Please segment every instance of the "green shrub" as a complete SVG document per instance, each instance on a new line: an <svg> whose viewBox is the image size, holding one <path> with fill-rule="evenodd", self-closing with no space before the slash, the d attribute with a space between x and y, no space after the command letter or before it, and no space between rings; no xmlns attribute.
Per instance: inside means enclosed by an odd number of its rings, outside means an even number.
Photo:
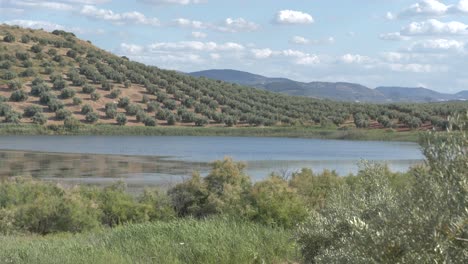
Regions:
<svg viewBox="0 0 468 264"><path fill-rule="evenodd" d="M64 121L64 125L65 129L69 130L70 131L74 131L78 130L81 125L81 122L79 120L72 116L67 116Z"/></svg>
<svg viewBox="0 0 468 264"><path fill-rule="evenodd" d="M130 98L126 97L122 97L124 98L120 98L118 102L118 107L122 108L126 108L130 103Z"/></svg>
<svg viewBox="0 0 468 264"><path fill-rule="evenodd" d="M55 99L51 99L47 104L49 110L53 112L57 112L59 110L64 108L64 104L59 100Z"/></svg>
<svg viewBox="0 0 468 264"><path fill-rule="evenodd" d="M31 77L35 75L36 74L33 68L29 67L27 69L20 73L20 76L23 77Z"/></svg>
<svg viewBox="0 0 468 264"><path fill-rule="evenodd" d="M120 89L113 89L110 94L110 97L116 99L114 98L118 98L121 94L122 93Z"/></svg>
<svg viewBox="0 0 468 264"><path fill-rule="evenodd" d="M83 86L82 91L83 93L90 94L94 93L96 90L96 88L88 84L87 84Z"/></svg>
<svg viewBox="0 0 468 264"><path fill-rule="evenodd" d="M141 107L137 106L139 105L134 104L130 104L125 108L127 115L131 116L135 116L139 111L142 111Z"/></svg>
<svg viewBox="0 0 468 264"><path fill-rule="evenodd" d="M30 42L31 38L29 35L22 35L21 38L21 42L26 44Z"/></svg>
<svg viewBox="0 0 468 264"><path fill-rule="evenodd" d="M37 93L38 92L40 96L40 103L44 105L48 105L49 102L57 99L57 97L52 93L48 91L48 87L47 86L43 86L44 92L38 89Z"/></svg>
<svg viewBox="0 0 468 264"><path fill-rule="evenodd" d="M10 33L8 33L4 36L3 40L4 42L8 42L11 43L16 41L16 37Z"/></svg>
<svg viewBox="0 0 468 264"><path fill-rule="evenodd" d="M32 117L37 113L42 113L43 111L42 107L34 105L30 106L27 106L24 111L23 116L26 117Z"/></svg>
<svg viewBox="0 0 468 264"><path fill-rule="evenodd" d="M23 85L21 81L19 80L12 80L8 82L8 88L13 90L17 90L22 89Z"/></svg>
<svg viewBox="0 0 468 264"><path fill-rule="evenodd" d="M65 109L61 108L63 109L58 109L55 113L56 115L55 116L57 120L64 120L68 117L72 116L72 112L66 109Z"/></svg>
<svg viewBox="0 0 468 264"><path fill-rule="evenodd" d="M68 85L66 81L64 79L60 78L53 81L53 89L60 90L61 90L67 87Z"/></svg>
<svg viewBox="0 0 468 264"><path fill-rule="evenodd" d="M149 126L153 127L157 125L157 123L155 119L150 117L146 117L143 121L143 122L145 126Z"/></svg>
<svg viewBox="0 0 468 264"><path fill-rule="evenodd" d="M5 114L5 118L4 122L7 123L12 123L16 124L20 123L21 115L21 114L15 111L11 110Z"/></svg>
<svg viewBox="0 0 468 264"><path fill-rule="evenodd" d="M209 120L205 117L198 117L196 118L195 119L195 125L200 127L207 126L205 125L209 124Z"/></svg>
<svg viewBox="0 0 468 264"><path fill-rule="evenodd" d="M31 47L31 51L35 53L39 53L42 52L43 48L41 45L37 44L36 44Z"/></svg>
<svg viewBox="0 0 468 264"><path fill-rule="evenodd" d="M11 111L12 111L12 109L10 105L4 103L0 103L0 116L4 116Z"/></svg>
<svg viewBox="0 0 468 264"><path fill-rule="evenodd" d="M152 101L154 102L149 102L147 103L147 107L146 111L150 113L154 112L160 109L160 106L158 102L156 102Z"/></svg>
<svg viewBox="0 0 468 264"><path fill-rule="evenodd" d="M127 123L127 119L126 115L122 113L118 113L116 116L116 120L118 125L123 126Z"/></svg>
<svg viewBox="0 0 468 264"><path fill-rule="evenodd" d="M10 96L10 100L16 102L20 102L25 101L29 98L28 97L27 93L23 90L16 90L12 92Z"/></svg>
<svg viewBox="0 0 468 264"><path fill-rule="evenodd" d="M101 98L101 94L97 93L98 92L94 92L90 94L90 96L91 100L96 101L97 101Z"/></svg>
<svg viewBox="0 0 468 264"><path fill-rule="evenodd" d="M82 106L81 110L81 114L85 115L89 113L94 111L93 107L90 105L88 104L86 104Z"/></svg>
<svg viewBox="0 0 468 264"><path fill-rule="evenodd" d="M17 74L13 71L4 71L2 79L3 78L5 80L11 80L17 77Z"/></svg>
<svg viewBox="0 0 468 264"><path fill-rule="evenodd" d="M60 96L62 99L66 99L74 97L75 95L76 94L74 89L70 88L64 88L61 92Z"/></svg>
<svg viewBox="0 0 468 264"><path fill-rule="evenodd" d="M99 119L99 115L95 112L90 112L86 114L85 118L86 122L91 123L96 123Z"/></svg>
<svg viewBox="0 0 468 264"><path fill-rule="evenodd" d="M32 118L33 123L40 125L43 125L47 123L47 118L43 113L37 112Z"/></svg>
<svg viewBox="0 0 468 264"><path fill-rule="evenodd" d="M73 105L78 106L82 104L83 102L81 98L77 97L73 97Z"/></svg>

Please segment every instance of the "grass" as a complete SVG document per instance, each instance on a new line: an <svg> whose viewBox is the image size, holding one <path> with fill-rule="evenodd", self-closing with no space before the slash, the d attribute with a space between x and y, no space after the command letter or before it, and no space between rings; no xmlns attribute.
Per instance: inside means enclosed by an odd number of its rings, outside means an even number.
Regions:
<svg viewBox="0 0 468 264"><path fill-rule="evenodd" d="M206 220L181 219L168 222L156 222L148 224L131 225L105 230L95 233L73 235L69 234L54 235L42 237L36 236L0 236L0 263L25 263L34 264L45 263L49 264L58 263L62 264L83 263L111 263L115 264L124 263L266 263L288 263L297 262L298 251L289 231L281 229L276 229L252 223L221 218Z"/></svg>
<svg viewBox="0 0 468 264"><path fill-rule="evenodd" d="M8 124L2 124L0 127L0 135L96 135L119 136L127 135L144 136L221 136L280 137L303 138L337 139L350 140L370 140L393 141L418 141L419 132L415 131L405 132L400 132L372 129L357 129L339 130L335 128L307 127L235 127L231 128L223 127L153 127L131 126L99 125L83 125L79 129L71 131L63 128L63 126L42 126L26 124L20 124L16 125Z"/></svg>

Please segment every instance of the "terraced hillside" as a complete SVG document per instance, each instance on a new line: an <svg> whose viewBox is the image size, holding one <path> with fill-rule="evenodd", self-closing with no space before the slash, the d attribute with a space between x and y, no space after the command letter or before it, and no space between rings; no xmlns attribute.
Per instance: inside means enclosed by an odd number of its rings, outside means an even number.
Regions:
<svg viewBox="0 0 468 264"><path fill-rule="evenodd" d="M336 102L284 95L204 78L197 78L131 61L127 58L117 56L100 49L68 32L60 31L48 32L1 25L0 32L0 121L8 123L34 123L47 125L62 124L72 127L81 123L155 126L159 125L180 126L239 126L308 125L411 129L443 128L447 125L445 118L453 113L468 109L467 104L462 102L418 105L406 104L378 105Z"/></svg>

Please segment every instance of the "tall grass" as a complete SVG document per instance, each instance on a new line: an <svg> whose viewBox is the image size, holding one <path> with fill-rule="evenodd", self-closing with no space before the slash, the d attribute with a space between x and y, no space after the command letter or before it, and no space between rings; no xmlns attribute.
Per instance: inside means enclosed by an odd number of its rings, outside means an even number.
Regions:
<svg viewBox="0 0 468 264"><path fill-rule="evenodd" d="M180 219L167 222L155 222L147 224L127 225L94 233L53 235L44 237L34 236L0 236L0 263L25 263L34 264L45 263L49 264L58 263L62 264L75 263L115 263L220 263L286 263L298 261L295 242L291 238L291 232L281 229L272 228L249 222L239 221L223 218L215 218L207 220Z"/></svg>

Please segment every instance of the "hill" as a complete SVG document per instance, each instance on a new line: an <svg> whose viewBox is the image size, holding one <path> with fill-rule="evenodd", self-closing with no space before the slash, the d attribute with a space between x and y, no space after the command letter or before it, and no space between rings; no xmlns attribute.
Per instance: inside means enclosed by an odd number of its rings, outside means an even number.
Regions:
<svg viewBox="0 0 468 264"><path fill-rule="evenodd" d="M386 87L380 87L372 89L359 84L340 82L336 83L330 82L313 82L305 83L283 78L271 78L246 72L231 70L208 70L190 73L190 76L203 77L250 86L284 94L299 96L304 96L341 101L384 103L395 102L435 102L455 100L468 99L468 91L461 92L455 95L451 94L445 94L422 88Z"/></svg>
<svg viewBox="0 0 468 264"><path fill-rule="evenodd" d="M467 109L466 104L380 105L335 102L304 97L297 97L210 79L192 77L178 72L165 70L131 61L125 57L120 57L93 46L90 42L81 40L71 33L58 30L51 33L12 26L0 25L0 114L4 123L34 123L42 125L64 125L69 128L75 128L83 123L136 126L239 126L277 126L310 125L347 127L396 128L400 130L415 128L427 129L436 126L442 128L446 125L444 119L447 115ZM363 93L372 98L366 87L342 83L338 83L333 86L341 93L353 94L358 100ZM293 81L280 79L268 84L273 90L277 81ZM317 87L326 90L328 84L316 83ZM250 76L251 81L262 77ZM239 78L234 74L230 74L232 79ZM298 90L304 87L297 85Z"/></svg>

